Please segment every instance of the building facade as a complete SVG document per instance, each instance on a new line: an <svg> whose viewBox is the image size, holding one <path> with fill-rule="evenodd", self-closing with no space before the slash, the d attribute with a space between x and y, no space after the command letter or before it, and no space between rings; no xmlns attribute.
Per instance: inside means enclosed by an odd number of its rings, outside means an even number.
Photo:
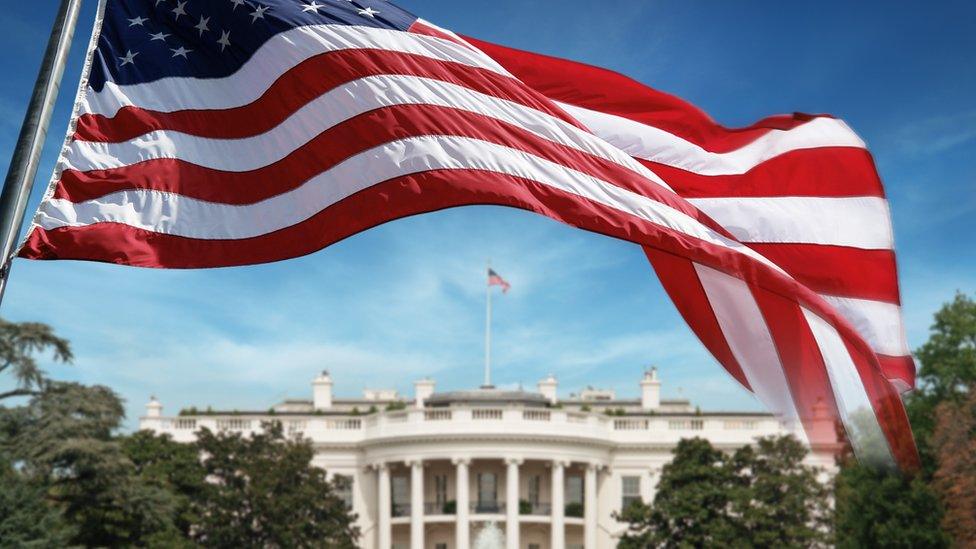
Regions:
<svg viewBox="0 0 976 549"><path fill-rule="evenodd" d="M312 381L312 400L287 400L266 412L182 412L177 416L163 416L161 402L151 399L139 426L189 443L199 428L252 432L269 420L281 421L288 435L309 438L316 449L315 463L340 482L348 505L358 516L362 546L368 549L447 549L475 547L479 537L503 537L508 549L601 549L614 547L625 527L613 515L634 500L651 501L663 465L669 461L674 447L681 438L702 437L729 451L752 442L756 437L792 433L802 438L801 429L766 413L702 411L686 400L661 399L661 383L654 368L640 379L640 399L618 399L614 392L589 388L567 398L559 398L557 380L551 375L539 382L536 391L509 391L486 387L469 391L436 393L433 379L417 380L413 397L407 401L393 390L366 390L359 399L335 398L332 379L326 371ZM828 471L833 469L833 452L813 450L807 461Z"/></svg>

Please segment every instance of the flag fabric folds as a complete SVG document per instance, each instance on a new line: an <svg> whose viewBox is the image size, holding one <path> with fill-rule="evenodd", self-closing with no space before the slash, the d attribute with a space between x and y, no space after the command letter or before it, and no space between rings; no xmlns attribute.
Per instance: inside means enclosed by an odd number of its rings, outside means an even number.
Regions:
<svg viewBox="0 0 976 549"><path fill-rule="evenodd" d="M810 445L836 446L836 432L845 434L858 457L877 466L915 468L918 457L898 391L914 386L914 368L902 327L889 214L880 180L862 141L844 123L826 115L776 116L743 129L724 129L691 105L610 71L465 38L420 19L386 1L327 2L279 0L197 3L144 0L102 0L71 124L54 176L19 254L30 259L82 259L161 268L217 267L275 261L307 254L366 229L402 217L461 205L496 204L529 210L578 227L641 244L680 312L701 340L731 375L775 412L801 424Z"/></svg>
<svg viewBox="0 0 976 549"><path fill-rule="evenodd" d="M488 271L488 287L497 285L501 287L503 293L507 293L511 286L508 282L499 275L493 269L489 268Z"/></svg>

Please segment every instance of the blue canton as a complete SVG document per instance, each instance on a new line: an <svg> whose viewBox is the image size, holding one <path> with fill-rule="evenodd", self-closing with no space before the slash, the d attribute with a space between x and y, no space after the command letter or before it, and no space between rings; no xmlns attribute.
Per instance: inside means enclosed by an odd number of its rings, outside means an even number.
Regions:
<svg viewBox="0 0 976 549"><path fill-rule="evenodd" d="M235 72L272 36L296 27L324 24L356 25L405 31L418 18L389 2L375 0L107 0L102 28L92 65L89 84L95 91L101 91L107 79L122 85L149 82L171 76L213 78L225 77Z"/></svg>

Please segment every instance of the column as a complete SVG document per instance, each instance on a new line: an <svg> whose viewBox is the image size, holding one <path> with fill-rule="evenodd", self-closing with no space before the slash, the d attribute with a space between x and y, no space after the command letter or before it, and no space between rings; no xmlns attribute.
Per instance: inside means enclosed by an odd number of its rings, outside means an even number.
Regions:
<svg viewBox="0 0 976 549"><path fill-rule="evenodd" d="M459 549L467 549L469 546L469 466L470 460L467 458L456 458L452 461L456 466L456 487L455 491L456 509L456 547Z"/></svg>
<svg viewBox="0 0 976 549"><path fill-rule="evenodd" d="M509 549L519 549L519 536L520 532L519 515L519 467L522 462L522 458L509 458L505 460L507 465L506 480L506 547Z"/></svg>
<svg viewBox="0 0 976 549"><path fill-rule="evenodd" d="M556 460L552 464L551 498L552 502L551 515L551 548L561 548L565 547L564 514L565 510L564 495L564 470L568 462Z"/></svg>
<svg viewBox="0 0 976 549"><path fill-rule="evenodd" d="M378 476L377 480L378 494L378 510L377 543L378 549L390 549L392 544L392 538L391 515L392 510L390 473L387 463L381 463L376 466Z"/></svg>
<svg viewBox="0 0 976 549"><path fill-rule="evenodd" d="M585 507L584 510L584 549L597 549L597 484L598 464L592 463L587 466L585 473L584 488Z"/></svg>
<svg viewBox="0 0 976 549"><path fill-rule="evenodd" d="M420 460L415 460L409 463L411 470L411 481L410 486L411 490L410 537L410 543L411 549L424 549L424 511L423 470L423 462Z"/></svg>

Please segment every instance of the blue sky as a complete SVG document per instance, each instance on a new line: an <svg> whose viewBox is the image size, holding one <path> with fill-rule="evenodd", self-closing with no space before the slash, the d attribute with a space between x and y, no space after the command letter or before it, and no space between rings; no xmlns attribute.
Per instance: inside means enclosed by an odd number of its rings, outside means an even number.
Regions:
<svg viewBox="0 0 976 549"><path fill-rule="evenodd" d="M356 394L364 387L395 387L409 395L413 379L431 374L442 390L479 384L483 357L484 267L486 259L513 284L512 292L495 300L494 357L496 383L532 386L549 371L559 377L564 394L591 384L635 396L641 368L652 363L661 368L666 396L687 395L707 409L761 407L710 358L678 316L638 247L576 230L532 214L495 207L469 207L399 221L371 230L305 258L265 266L195 271L163 271L74 262L17 262L1 313L8 319L48 322L74 343L77 359L72 366L50 366L55 377L110 385L127 400L131 428L150 394L157 394L170 413L189 405L262 410L285 396L306 397L312 375L326 367L333 372L339 393ZM467 3L412 0L401 5L436 23L482 39L609 67L694 102L726 125L743 125L770 114L795 111L832 113L847 120L871 146L888 191L893 213L909 340L914 348L925 340L932 313L957 290L976 291L976 82L976 4L969 2L910 3L906 2L507 2ZM57 4L52 0L7 5L0 20L0 62L6 77L0 81L0 167L5 171ZM36 207L64 132L97 2L88 0L84 10L31 206Z"/></svg>

